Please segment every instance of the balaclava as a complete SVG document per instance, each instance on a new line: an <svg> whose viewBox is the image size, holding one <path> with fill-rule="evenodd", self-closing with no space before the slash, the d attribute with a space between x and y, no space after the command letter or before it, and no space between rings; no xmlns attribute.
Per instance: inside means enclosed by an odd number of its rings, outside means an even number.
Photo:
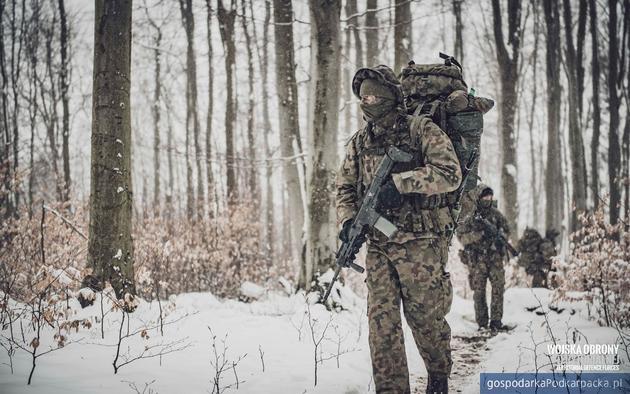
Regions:
<svg viewBox="0 0 630 394"><path fill-rule="evenodd" d="M379 98L378 102L371 104L360 103L360 107L366 119L367 120L377 123L397 107L396 96L388 86L376 79L366 79L361 83L360 90L360 96L372 95Z"/></svg>

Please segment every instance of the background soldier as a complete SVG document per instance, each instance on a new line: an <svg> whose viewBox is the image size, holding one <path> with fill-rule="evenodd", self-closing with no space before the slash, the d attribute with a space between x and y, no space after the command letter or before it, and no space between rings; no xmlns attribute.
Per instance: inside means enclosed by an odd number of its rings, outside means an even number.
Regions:
<svg viewBox="0 0 630 394"><path fill-rule="evenodd" d="M557 255L555 239L560 233L554 229L548 229L544 239L537 230L527 227L518 243L518 247L520 252L520 256L518 261L519 265L525 268L527 274L532 275L532 288L540 287L547 288L548 284L547 278L552 265L552 257Z"/></svg>
<svg viewBox="0 0 630 394"><path fill-rule="evenodd" d="M488 309L486 299L486 284L489 278L492 287L491 296L490 329L494 331L508 328L501 323L503 311L503 297L505 282L505 274L503 261L507 254L506 248L496 236L492 234L482 222L481 218L485 218L507 237L509 230L507 220L495 206L493 199L493 190L488 186L481 184L472 191L473 197L476 193L477 208L473 216L457 229L457 235L464 248L460 253L461 261L469 268L469 281L473 294L475 309L475 318L480 329L488 328Z"/></svg>
<svg viewBox="0 0 630 394"><path fill-rule="evenodd" d="M406 115L399 82L391 69L385 65L369 69L359 69L353 80L353 93L361 99L361 108L368 124L351 138L347 146L347 152L337 177L337 215L341 226L340 239L345 240L353 217L387 147L392 145L415 155L411 163L398 163L383 188L379 212L397 225L399 231L390 241L375 231L368 231L366 267L367 271L369 339L376 393L410 393L409 378L403 336L400 306L402 302L405 315L429 374L427 393L448 393L447 380L451 369L450 328L444 317L450 309L452 298L452 287L449 274L444 270L447 259L447 242L444 234L453 224L443 193L455 190L461 181L461 172L455 151L448 136L426 116L414 117Z"/></svg>

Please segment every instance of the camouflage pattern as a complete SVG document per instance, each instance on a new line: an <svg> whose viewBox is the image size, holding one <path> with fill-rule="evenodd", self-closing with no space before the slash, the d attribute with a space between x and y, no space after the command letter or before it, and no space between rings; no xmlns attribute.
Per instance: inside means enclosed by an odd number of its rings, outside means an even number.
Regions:
<svg viewBox="0 0 630 394"><path fill-rule="evenodd" d="M492 288L490 320L501 321L503 312L503 296L505 284L505 276L503 261L507 253L504 247L499 245L485 234L483 225L475 218L476 214L472 216L458 228L457 235L464 248L460 253L461 261L469 268L469 283L473 292L476 321L480 327L485 327L488 322L488 309L486 299L486 284L489 279ZM507 219L493 206L486 208L477 205L476 213L489 221L502 231L506 237L510 234ZM481 184L471 192L472 198L478 203L478 197L487 186Z"/></svg>
<svg viewBox="0 0 630 394"><path fill-rule="evenodd" d="M430 374L449 375L452 364L450 349L451 330L444 317L449 312L452 301L452 287L449 274L444 271L448 254L445 238L420 238L401 244L388 243L381 245L369 242L366 264L368 292L369 341L372 360L374 379L377 393L410 393L409 378L404 344L400 306L402 301L405 318L412 331L417 346Z"/></svg>
<svg viewBox="0 0 630 394"><path fill-rule="evenodd" d="M401 229L393 241L402 243L415 238L417 233L427 233L442 234L454 224L448 206L432 209L418 209L418 199L455 190L461 181L461 170L451 142L444 132L428 118L423 116L415 117L400 114L399 121L391 128L386 130L376 125L371 131L367 127L354 134L347 146L346 155L338 172L336 181L337 191L336 197L338 224L340 225L355 216L358 208L359 189L366 190L372 181L375 172L382 159L384 152L378 149L393 145L417 156L417 160L407 168L395 167L392 177L399 192L403 194L403 203L400 208L382 213ZM378 234L372 233L367 235L375 240L383 241ZM420 143L414 143L412 139L417 139ZM420 150L414 151L417 146Z"/></svg>
<svg viewBox="0 0 630 394"><path fill-rule="evenodd" d="M555 239L556 233L548 230L548 234L544 239L537 230L530 228L526 228L517 246L520 252L518 264L525 268L527 274L532 275L532 287L542 287L546 288L548 286L547 279L548 272L551 270L552 262L552 257L557 254Z"/></svg>
<svg viewBox="0 0 630 394"><path fill-rule="evenodd" d="M402 105L376 124L370 123L352 137L347 146L346 154L336 178L337 193L336 197L338 222L340 226L356 214L363 192L369 187L387 147L395 146L414 155L411 163L399 163L394 167L392 179L403 197L401 206L380 212L400 229L393 238L388 240L375 230L368 232L368 253L366 262L368 294L369 339L376 393L409 393L410 389L402 327L401 306L429 373L448 377L452 364L450 350L450 327L444 318L452 302L452 287L449 274L445 270L447 255L446 233L454 224L448 207L442 203L445 193L455 190L461 181L461 169L450 138L426 116L407 116ZM352 85L355 95L360 89L360 80L373 74L362 69L356 75ZM390 83L391 75L383 69L383 79Z"/></svg>

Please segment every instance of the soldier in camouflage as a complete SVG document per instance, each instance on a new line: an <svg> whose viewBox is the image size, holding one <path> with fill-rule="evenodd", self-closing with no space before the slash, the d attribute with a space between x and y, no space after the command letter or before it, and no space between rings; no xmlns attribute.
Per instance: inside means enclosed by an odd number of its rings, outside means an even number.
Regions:
<svg viewBox="0 0 630 394"><path fill-rule="evenodd" d="M527 274L532 275L532 288L538 287L547 288L548 286L547 276L552 267L552 259L557 253L555 239L559 234L555 229L548 229L544 239L537 230L527 227L518 243L518 248L520 252L518 264L525 268Z"/></svg>
<svg viewBox="0 0 630 394"><path fill-rule="evenodd" d="M452 366L450 344L450 328L444 317L450 309L452 298L452 287L449 274L445 270L447 247L446 234L453 224L444 194L456 189L461 181L461 172L458 160L450 140L444 132L427 117L406 115L400 85L392 70L385 65L369 69L359 69L353 80L353 92L361 100L360 104L367 126L353 135L347 146L347 151L336 179L338 222L341 228L340 238L344 240L362 199L387 148L392 145L415 155L412 163L398 163L383 188L379 211L400 229L390 240L373 230L367 232L367 257L366 261L368 297L369 339L376 393L410 393L409 377L405 351L400 306L402 302L404 313L429 374L427 393L448 393L448 377Z"/></svg>
<svg viewBox="0 0 630 394"><path fill-rule="evenodd" d="M492 189L481 183L472 191L472 195L476 196L477 206L475 214L458 228L457 233L458 238L464 247L460 252L461 261L469 268L469 283L473 293L476 321L480 329L488 328L488 309L486 299L486 284L489 279L492 288L491 297L490 328L495 331L507 328L501 322L503 311L503 297L505 282L505 274L503 261L507 254L505 248L500 242L493 238L478 217L485 218L490 222L507 237L509 233L509 228L507 220L494 205Z"/></svg>

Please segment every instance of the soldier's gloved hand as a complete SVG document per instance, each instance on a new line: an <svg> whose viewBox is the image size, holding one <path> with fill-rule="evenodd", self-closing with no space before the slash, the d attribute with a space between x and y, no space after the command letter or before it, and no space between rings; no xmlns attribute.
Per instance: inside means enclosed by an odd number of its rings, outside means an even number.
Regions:
<svg viewBox="0 0 630 394"><path fill-rule="evenodd" d="M354 219L349 219L351 220L347 220L343 223L342 228L339 233L338 238L343 242L348 242L349 232L351 228L353 220Z"/></svg>
<svg viewBox="0 0 630 394"><path fill-rule="evenodd" d="M379 203L378 205L380 209L393 209L398 208L402 205L402 201L403 197L398 190L392 178L390 177L383 185L380 192L379 197Z"/></svg>

